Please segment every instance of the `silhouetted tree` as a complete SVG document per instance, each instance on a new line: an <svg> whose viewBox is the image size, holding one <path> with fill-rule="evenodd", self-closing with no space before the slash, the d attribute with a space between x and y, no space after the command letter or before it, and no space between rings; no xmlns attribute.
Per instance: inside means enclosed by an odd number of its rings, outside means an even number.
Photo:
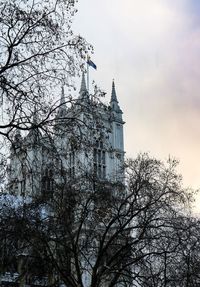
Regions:
<svg viewBox="0 0 200 287"><path fill-rule="evenodd" d="M12 131L16 129L27 130L43 126L51 123L52 115L59 106L56 87L65 84L72 87L71 79L76 75L88 52L92 47L80 36L74 35L71 25L73 16L76 12L75 1L67 0L50 0L46 1L22 0L0 0L0 7L0 104L2 116L0 126L0 134L11 140L12 138ZM37 112L39 116L37 123L33 120L33 114ZM70 95L66 100L71 102L72 99Z"/></svg>
<svg viewBox="0 0 200 287"><path fill-rule="evenodd" d="M182 188L181 178L176 172L177 161L169 160L166 165L159 161L146 155L140 155L134 160L130 160L127 164L124 184L114 183L99 180L93 175L86 174L81 178L75 177L73 181L69 181L63 172L64 180L54 184L54 196L47 201L40 197L33 201L22 204L3 213L1 219L1 227L0 238L13 238L21 244L20 253L24 250L29 250L24 257L21 266L26 263L31 254L37 255L39 271L46 268L45 274L51 274L51 286L58 286L58 282L62 282L67 286L85 286L85 281L90 287L105 286L156 286L182 286L195 286L199 285L187 285L189 281L184 279L181 270L188 270L185 254L186 250L185 245L187 240L187 248L194 246L194 238L189 236L185 232L187 224L180 225L182 217L190 221L189 214L183 209L188 209L190 194ZM31 278L31 274L38 274L32 271L34 265L30 264L28 270L23 274L24 278ZM196 267L198 266L199 258L198 254L194 250ZM194 227L198 235L198 228L193 220ZM12 256L20 252L16 250ZM2 256L7 263L6 256Z"/></svg>

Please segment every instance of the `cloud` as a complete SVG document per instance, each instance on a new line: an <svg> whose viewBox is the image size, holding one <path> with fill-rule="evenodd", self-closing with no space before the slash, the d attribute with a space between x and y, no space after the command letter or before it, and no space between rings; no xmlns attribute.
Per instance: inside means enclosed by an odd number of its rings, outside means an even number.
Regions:
<svg viewBox="0 0 200 287"><path fill-rule="evenodd" d="M123 0L85 0L79 2L79 11L75 24L76 29L88 39L95 47L94 59L98 66L98 72L90 74L105 90L110 91L112 78L116 78L116 87L119 99L124 112L126 123L126 149L128 155L133 156L140 151L148 151L161 158L167 158L170 153L180 159L180 169L185 179L185 183L193 186L200 185L200 168L198 156L200 147L200 71L199 67L200 59L200 40L199 17L200 5L194 0Z"/></svg>

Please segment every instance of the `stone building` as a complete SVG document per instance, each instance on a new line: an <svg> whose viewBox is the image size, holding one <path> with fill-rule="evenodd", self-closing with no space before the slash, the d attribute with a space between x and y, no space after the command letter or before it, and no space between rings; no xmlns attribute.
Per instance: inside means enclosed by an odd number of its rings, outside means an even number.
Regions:
<svg viewBox="0 0 200 287"><path fill-rule="evenodd" d="M38 119L38 114L34 112L33 127L28 134L23 138L19 131L15 135L10 157L9 180L8 188L10 194L24 198L34 198L41 197L46 200L51 199L55 194L59 197L61 192L65 192L69 184L79 186L75 189L80 193L86 190L95 194L97 191L96 182L103 183L104 187L114 184L122 185L124 180L124 174L123 170L124 160L124 149L123 128L124 122L122 116L122 112L117 97L114 80L112 84L111 98L109 105L105 105L89 95L86 87L85 76L83 72L82 77L80 90L77 99L70 103L70 107L66 104L67 100L63 87L61 94L60 103L55 116L52 127L47 133L39 129L37 125ZM30 280L30 276L26 276L21 282L14 285L14 279L20 271L12 276L8 273L1 276L1 282L2 286L18 286L22 287L27 286L48 286L48 283L37 284ZM90 286L90 267L85 267L83 274L83 281L84 287ZM69 217L77 217L76 213L79 208L77 204L74 211L70 213ZM83 265L87 266L87 260L93 260L89 251L89 257L83 259ZM103 208L108 208L100 204L96 203L96 208L102 213ZM85 241L85 235L82 231L81 240ZM89 227L90 223L89 216L87 220ZM23 270L23 259L20 264ZM96 244L94 239L92 246Z"/></svg>
<svg viewBox="0 0 200 287"><path fill-rule="evenodd" d="M104 104L96 102L89 95L87 91L84 72L83 72L79 96L73 104L67 109L65 96L63 88L61 95L60 104L56 115L52 133L46 134L42 134L39 129L32 129L24 138L17 132L11 152L10 159L9 188L11 193L15 195L28 196L35 196L42 192L52 193L53 189L53 181L59 180L59 174L53 175L54 173L62 168L66 171L68 178L73 177L80 177L82 173L94 174L100 179L113 182L118 181L123 181L123 175L122 168L124 160L124 149L123 128L124 122L122 118L122 114L117 98L114 81L112 84L112 90L110 102L108 106ZM37 126L37 113L33 121Z"/></svg>

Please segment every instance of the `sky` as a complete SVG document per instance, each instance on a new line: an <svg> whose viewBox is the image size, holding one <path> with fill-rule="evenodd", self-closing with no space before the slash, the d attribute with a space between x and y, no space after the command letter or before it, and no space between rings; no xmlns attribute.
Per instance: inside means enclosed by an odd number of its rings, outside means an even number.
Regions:
<svg viewBox="0 0 200 287"><path fill-rule="evenodd" d="M139 152L148 152L153 156L165 161L169 156L177 158L180 162L179 171L183 176L183 182L186 187L200 188L200 67L200 0L194 0L80 0L77 5L78 11L74 19L73 25L75 33L81 35L94 46L94 54L91 58L97 66L97 71L91 69L90 74L91 80L95 80L98 85L107 92L105 102L109 102L110 96L112 79L114 79L119 102L124 113L125 127L125 148L127 157L136 157ZM200 194L197 199L195 212L200 212Z"/></svg>

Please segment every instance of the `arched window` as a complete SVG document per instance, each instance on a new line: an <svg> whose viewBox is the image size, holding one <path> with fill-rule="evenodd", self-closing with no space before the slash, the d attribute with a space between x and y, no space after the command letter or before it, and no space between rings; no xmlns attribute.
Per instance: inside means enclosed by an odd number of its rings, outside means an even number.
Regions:
<svg viewBox="0 0 200 287"><path fill-rule="evenodd" d="M71 178L74 178L75 174L75 152L72 150L69 154L69 174Z"/></svg>
<svg viewBox="0 0 200 287"><path fill-rule="evenodd" d="M98 178L102 179L105 179L106 177L106 152L104 148L103 142L101 141L96 141L96 143L93 152L94 172L95 174Z"/></svg>
<svg viewBox="0 0 200 287"><path fill-rule="evenodd" d="M42 180L41 184L42 194L44 197L51 197L53 193L53 173L51 169L46 168L43 173Z"/></svg>

